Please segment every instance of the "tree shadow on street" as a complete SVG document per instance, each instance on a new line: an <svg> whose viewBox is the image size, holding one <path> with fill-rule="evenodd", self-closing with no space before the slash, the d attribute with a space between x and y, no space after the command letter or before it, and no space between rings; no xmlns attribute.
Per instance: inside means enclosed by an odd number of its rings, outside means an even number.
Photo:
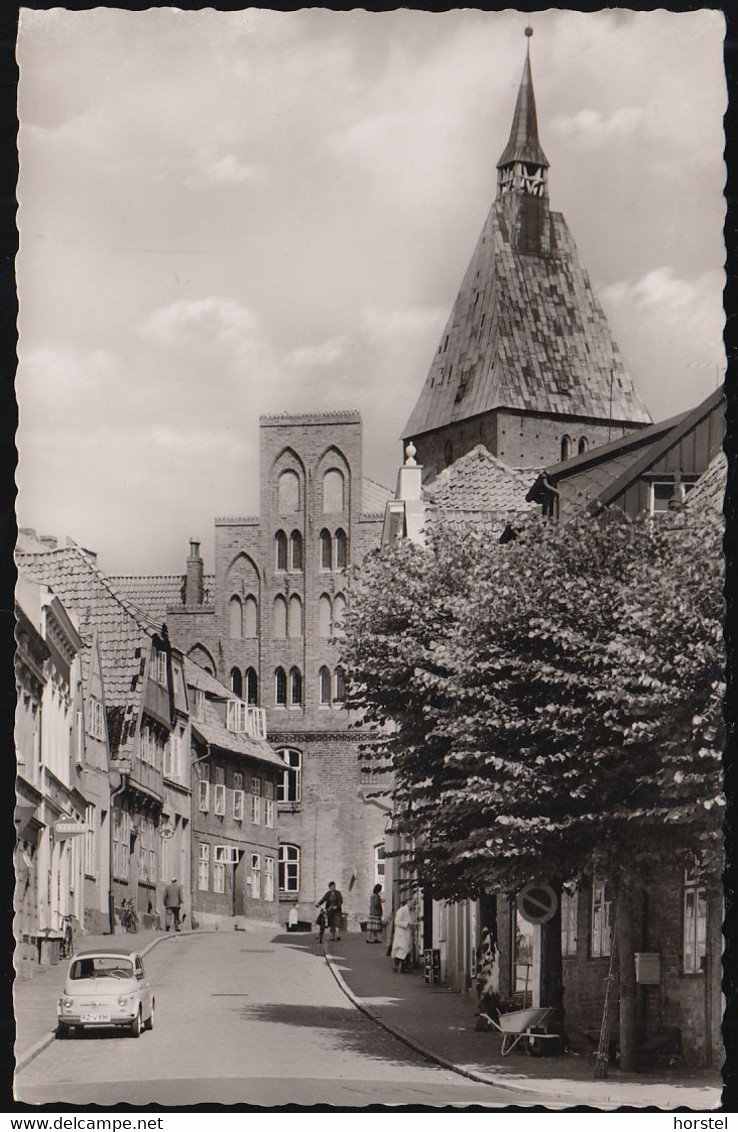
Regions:
<svg viewBox="0 0 738 1132"><path fill-rule="evenodd" d="M303 1005L283 1003L264 1003L245 1006L238 1012L244 1020L267 1022L335 1033L341 1048L378 1061L388 1061L395 1065L419 1066L428 1064L428 1059L417 1053L352 1007L330 1007L319 1005Z"/></svg>

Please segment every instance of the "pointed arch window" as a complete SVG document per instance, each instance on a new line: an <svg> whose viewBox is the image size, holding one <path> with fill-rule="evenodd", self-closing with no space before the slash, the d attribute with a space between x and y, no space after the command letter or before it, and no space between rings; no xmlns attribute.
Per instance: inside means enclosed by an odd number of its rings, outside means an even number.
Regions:
<svg viewBox="0 0 738 1132"><path fill-rule="evenodd" d="M287 676L284 668L278 667L275 671L275 704L278 706L286 706L287 702Z"/></svg>
<svg viewBox="0 0 738 1132"><path fill-rule="evenodd" d="M341 638L345 635L343 629L343 624L346 613L346 601L343 595L339 594L334 597L332 613L332 636Z"/></svg>
<svg viewBox="0 0 738 1132"><path fill-rule="evenodd" d="M335 672L335 678L334 701L338 703L343 703L346 698L346 676L343 668L340 665Z"/></svg>
<svg viewBox="0 0 738 1132"><path fill-rule="evenodd" d="M571 457L572 449L572 443L571 438L567 435L563 435L561 442L561 460L563 461L567 460Z"/></svg>
<svg viewBox="0 0 738 1132"><path fill-rule="evenodd" d="M242 698L242 692L243 688L242 683L242 678L241 671L235 667L231 669L230 676L230 688L233 693L240 698Z"/></svg>
<svg viewBox="0 0 738 1132"><path fill-rule="evenodd" d="M331 674L328 666L322 666L319 671L319 703L325 706L331 704Z"/></svg>
<svg viewBox="0 0 738 1132"><path fill-rule="evenodd" d="M286 470L279 476L278 487L278 507L280 515L291 514L300 510L300 480L298 474L292 470Z"/></svg>
<svg viewBox="0 0 738 1132"><path fill-rule="evenodd" d="M273 613L273 634L276 639L284 639L287 635L287 604L285 598L281 595L277 595L274 602Z"/></svg>
<svg viewBox="0 0 738 1132"><path fill-rule="evenodd" d="M288 544L287 537L284 531L280 530L275 536L276 552L276 569L286 571L288 567Z"/></svg>
<svg viewBox="0 0 738 1132"><path fill-rule="evenodd" d="M232 638L241 638L243 626L242 615L242 606L240 598L234 595L229 602L229 636Z"/></svg>
<svg viewBox="0 0 738 1132"><path fill-rule="evenodd" d="M302 601L298 595L294 594L290 597L288 609L287 634L289 638L297 638L302 637L303 633Z"/></svg>
<svg viewBox="0 0 738 1132"><path fill-rule="evenodd" d="M320 534L320 560L321 568L328 570L332 569L332 538L329 530L323 529Z"/></svg>
<svg viewBox="0 0 738 1132"><path fill-rule="evenodd" d="M254 595L248 595L243 604L243 637L251 639L258 637L258 606Z"/></svg>
<svg viewBox="0 0 738 1132"><path fill-rule="evenodd" d="M322 638L330 638L332 634L332 608L330 599L326 594L322 594L319 600L318 616L319 630L319 636Z"/></svg>
<svg viewBox="0 0 738 1132"><path fill-rule="evenodd" d="M578 454L585 454L588 450L588 441L586 437L580 437L578 444Z"/></svg>
<svg viewBox="0 0 738 1132"><path fill-rule="evenodd" d="M336 569L345 569L348 562L348 546L347 537L343 529L336 530L335 541L335 563Z"/></svg>
<svg viewBox="0 0 738 1132"><path fill-rule="evenodd" d="M245 694L243 698L245 699L247 704L254 706L258 704L258 676L256 671L253 667L249 667L245 673L244 690Z"/></svg>
<svg viewBox="0 0 738 1132"><path fill-rule="evenodd" d="M323 512L327 514L344 511L345 506L345 483L343 473L337 469L329 469L323 477Z"/></svg>
<svg viewBox="0 0 738 1132"><path fill-rule="evenodd" d="M290 671L290 706L302 706L303 690L302 673L297 667L293 667Z"/></svg>
<svg viewBox="0 0 738 1132"><path fill-rule="evenodd" d="M290 537L290 568L294 571L303 571L303 540L302 535L299 530L294 530Z"/></svg>

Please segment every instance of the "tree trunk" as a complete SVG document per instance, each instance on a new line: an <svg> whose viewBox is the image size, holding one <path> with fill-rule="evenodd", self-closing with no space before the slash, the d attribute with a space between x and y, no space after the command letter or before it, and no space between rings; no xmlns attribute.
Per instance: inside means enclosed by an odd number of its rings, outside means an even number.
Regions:
<svg viewBox="0 0 738 1132"><path fill-rule="evenodd" d="M617 909L617 933L619 984L619 1031L620 1069L624 1071L633 1071L636 1067L636 1050L638 1030L637 1005L637 988L635 974L633 908L633 887L631 878L623 876L618 886Z"/></svg>
<svg viewBox="0 0 738 1132"><path fill-rule="evenodd" d="M555 880L549 881L557 896L557 908L553 917L546 923L541 926L541 1005L554 1007L553 1022L558 1033L565 1035L564 1023L563 984L561 942L561 883Z"/></svg>

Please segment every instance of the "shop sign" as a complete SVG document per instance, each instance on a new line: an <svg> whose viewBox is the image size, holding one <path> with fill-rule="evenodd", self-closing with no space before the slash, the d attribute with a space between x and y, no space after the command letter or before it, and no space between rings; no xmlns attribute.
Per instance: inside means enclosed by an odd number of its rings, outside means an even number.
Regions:
<svg viewBox="0 0 738 1132"><path fill-rule="evenodd" d="M88 831L88 827L84 822L78 821L72 818L63 818L56 821L54 825L54 834L56 839L64 839L69 837L85 835Z"/></svg>

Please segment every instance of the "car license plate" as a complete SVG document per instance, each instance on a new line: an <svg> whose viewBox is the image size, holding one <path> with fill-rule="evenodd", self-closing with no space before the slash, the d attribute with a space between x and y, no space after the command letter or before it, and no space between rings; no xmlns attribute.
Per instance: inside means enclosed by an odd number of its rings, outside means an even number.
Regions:
<svg viewBox="0 0 738 1132"><path fill-rule="evenodd" d="M81 1023L110 1022L110 1012L90 1012L88 1013L81 1013Z"/></svg>

